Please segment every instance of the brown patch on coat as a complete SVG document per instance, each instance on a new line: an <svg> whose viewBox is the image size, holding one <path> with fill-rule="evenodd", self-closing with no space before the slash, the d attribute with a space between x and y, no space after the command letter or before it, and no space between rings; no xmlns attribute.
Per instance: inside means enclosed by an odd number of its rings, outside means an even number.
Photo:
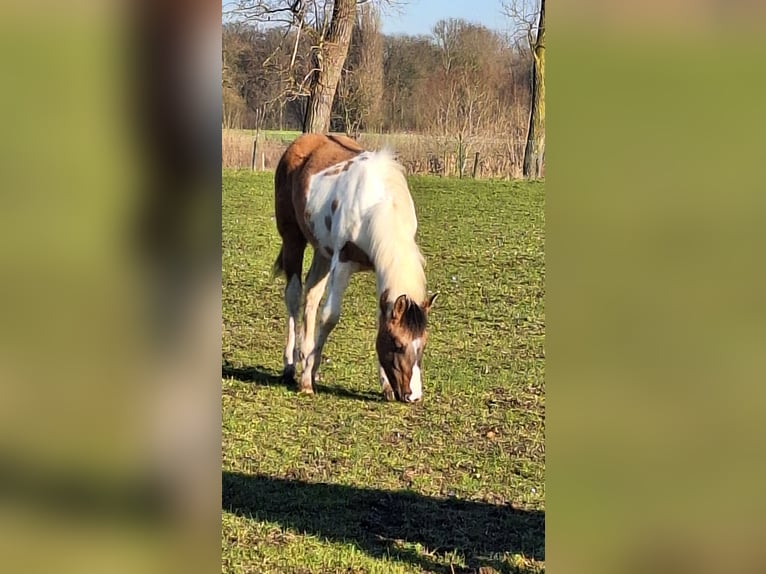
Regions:
<svg viewBox="0 0 766 574"><path fill-rule="evenodd" d="M331 212L334 214L336 212L338 205L338 199L336 198L334 198L331 204Z"/></svg>
<svg viewBox="0 0 766 574"><path fill-rule="evenodd" d="M326 215L324 219L324 222L326 227L328 231L331 231L332 227L332 220L331 216L327 215Z"/></svg>
<svg viewBox="0 0 766 574"><path fill-rule="evenodd" d="M339 146L343 147L349 151L355 152L359 153L365 150L355 141L347 136L341 135L330 135L329 133L326 137L333 142Z"/></svg>
<svg viewBox="0 0 766 574"><path fill-rule="evenodd" d="M347 241L339 252L339 260L342 262L353 262L359 264L362 269L369 270L375 269L374 268L373 264L368 255L359 247L354 242Z"/></svg>
<svg viewBox="0 0 766 574"><path fill-rule="evenodd" d="M342 170L339 168L335 168L329 171L328 171L323 174L325 176L336 176L340 174Z"/></svg>
<svg viewBox="0 0 766 574"><path fill-rule="evenodd" d="M354 161L347 161L343 166L342 171L344 172L349 170L353 162Z"/></svg>
<svg viewBox="0 0 766 574"><path fill-rule="evenodd" d="M357 161L364 161L370 158L366 155L361 155L354 159Z"/></svg>

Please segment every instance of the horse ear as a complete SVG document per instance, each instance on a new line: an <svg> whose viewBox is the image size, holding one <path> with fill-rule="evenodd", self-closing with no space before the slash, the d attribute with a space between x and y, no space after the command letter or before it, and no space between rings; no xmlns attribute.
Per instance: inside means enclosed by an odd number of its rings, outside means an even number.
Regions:
<svg viewBox="0 0 766 574"><path fill-rule="evenodd" d="M433 294L430 298L424 301L421 306L427 314L429 312L434 302L437 298L439 295L438 291L437 293Z"/></svg>
<svg viewBox="0 0 766 574"><path fill-rule="evenodd" d="M406 294L401 294L396 300L394 304L392 317L394 321L398 321L403 316L407 309L409 304L409 300Z"/></svg>

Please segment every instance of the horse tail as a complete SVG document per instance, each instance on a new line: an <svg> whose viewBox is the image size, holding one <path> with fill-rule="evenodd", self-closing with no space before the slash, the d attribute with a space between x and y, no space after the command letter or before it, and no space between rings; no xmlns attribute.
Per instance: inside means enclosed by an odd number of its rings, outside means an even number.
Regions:
<svg viewBox="0 0 766 574"><path fill-rule="evenodd" d="M284 266L283 261L283 251L284 247L282 245L279 252L273 265L272 272L272 277L275 278L281 275L285 274Z"/></svg>

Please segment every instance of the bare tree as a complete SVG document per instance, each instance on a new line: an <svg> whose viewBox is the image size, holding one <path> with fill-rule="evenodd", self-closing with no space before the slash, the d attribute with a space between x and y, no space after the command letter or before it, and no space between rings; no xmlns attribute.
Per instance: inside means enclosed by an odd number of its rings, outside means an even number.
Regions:
<svg viewBox="0 0 766 574"><path fill-rule="evenodd" d="M484 27L461 20L440 20L434 27L433 34L441 62L430 87L431 96L437 105L433 106L431 126L440 135L456 143L456 171L462 178L466 160L478 141L495 132L495 128L502 122L503 113L497 103L502 74L502 67L495 56L503 51L502 38L496 33Z"/></svg>
<svg viewBox="0 0 766 574"><path fill-rule="evenodd" d="M383 64L382 41L380 14L375 6L369 4L362 9L359 14L358 23L355 33L358 39L359 53L355 63L357 75L355 83L362 104L363 126L366 130L379 130L382 119L381 111L383 92Z"/></svg>
<svg viewBox="0 0 766 574"><path fill-rule="evenodd" d="M332 105L329 129L354 135L381 130L415 132L430 136L408 140L417 171L437 159L444 168L433 169L435 173L461 174L472 167L480 174L501 174L522 178L527 135L529 130L534 59L528 38L535 39L536 21L529 20L529 35L519 34L516 42L508 35L460 20L441 22L429 36L381 35L375 14L381 0L362 4L357 3L350 45ZM313 78L318 68L314 56L328 35L333 9L332 0L305 1L294 5L299 11L293 24L281 24L294 16L290 6L282 1L283 12L262 17L281 18L279 24L224 19L224 119L225 125L252 128L258 125L302 130L307 113ZM380 109L381 123L376 122L376 109Z"/></svg>
<svg viewBox="0 0 766 574"><path fill-rule="evenodd" d="M427 84L432 83L430 76L439 68L439 55L431 38L424 36L415 37L399 35L384 38L383 56L384 90L383 98L384 128L390 131L398 131L404 129L423 130L430 120L430 115L433 111L433 92Z"/></svg>
<svg viewBox="0 0 766 574"><path fill-rule="evenodd" d="M328 30L321 38L313 53L314 63L310 85L310 94L302 132L318 132L323 133L329 131L333 101L342 70L348 51L355 18L356 0L334 0L332 14Z"/></svg>
<svg viewBox="0 0 766 574"><path fill-rule="evenodd" d="M529 48L532 53L534 65L532 71L532 100L530 108L529 125L524 157L523 172L525 177L537 178L542 177L544 168L545 140L545 0L539 0L539 6L530 7L529 2L514 0L503 0L501 4L503 13L513 20L520 30L526 36Z"/></svg>
<svg viewBox="0 0 766 574"><path fill-rule="evenodd" d="M383 39L380 29L380 14L376 6L370 3L361 7L357 12L357 21L353 31L349 52L339 85L335 103L335 113L342 117L343 127L347 133L354 135L362 131L379 131L382 120L383 76Z"/></svg>
<svg viewBox="0 0 766 574"><path fill-rule="evenodd" d="M312 69L297 84L296 93L306 93L308 97L303 125L303 132L325 132L329 130L333 102L343 67L347 56L355 19L357 5L366 3L370 0L237 0L227 12L230 18L276 25L285 25L297 31L292 60L294 62L298 44L302 34L309 35L312 43L311 52Z"/></svg>

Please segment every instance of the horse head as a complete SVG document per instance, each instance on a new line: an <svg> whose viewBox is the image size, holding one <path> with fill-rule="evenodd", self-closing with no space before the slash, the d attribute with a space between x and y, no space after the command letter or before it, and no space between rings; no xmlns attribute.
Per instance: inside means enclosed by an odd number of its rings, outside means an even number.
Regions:
<svg viewBox="0 0 766 574"><path fill-rule="evenodd" d="M380 368L381 381L385 395L388 400L396 399L408 403L416 402L422 398L422 375L421 371L422 359L428 336L427 321L431 307L437 296L436 294L419 303L405 294L399 295L392 304L388 299L388 289L380 297L380 318L376 346Z"/></svg>

